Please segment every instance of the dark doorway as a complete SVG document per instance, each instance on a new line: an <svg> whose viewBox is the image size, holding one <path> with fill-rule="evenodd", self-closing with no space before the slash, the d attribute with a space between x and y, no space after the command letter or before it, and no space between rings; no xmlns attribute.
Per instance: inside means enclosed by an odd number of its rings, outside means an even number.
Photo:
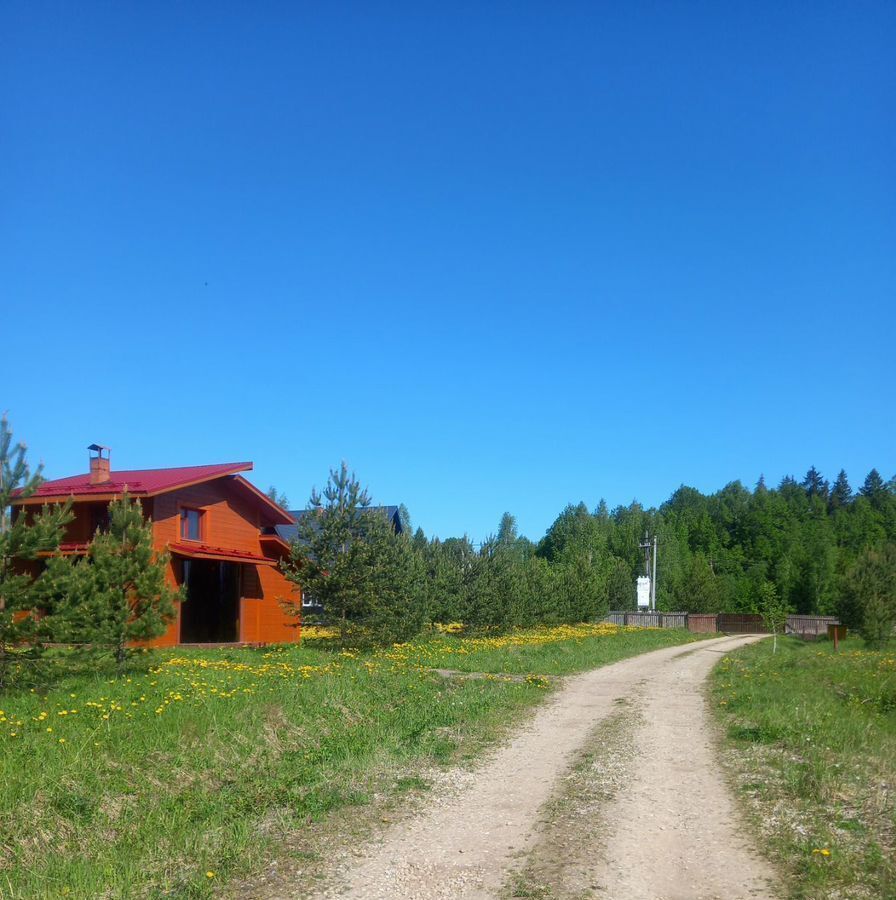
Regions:
<svg viewBox="0 0 896 900"><path fill-rule="evenodd" d="M206 560L183 560L183 581L187 590L187 599L181 608L181 643L215 643L234 642L238 640L238 625L240 582L240 568L238 564Z"/></svg>

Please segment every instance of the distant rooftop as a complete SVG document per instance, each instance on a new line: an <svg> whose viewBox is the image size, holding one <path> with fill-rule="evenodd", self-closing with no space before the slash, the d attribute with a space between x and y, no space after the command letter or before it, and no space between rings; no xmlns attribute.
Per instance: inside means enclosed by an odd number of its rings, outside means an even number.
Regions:
<svg viewBox="0 0 896 900"><path fill-rule="evenodd" d="M399 514L399 506L395 505L373 506L365 508L369 511L379 513L391 521L396 534L403 531ZM298 525L276 525L276 533L283 539L289 542L298 537ZM304 510L292 510L288 512L298 523L313 510Z"/></svg>

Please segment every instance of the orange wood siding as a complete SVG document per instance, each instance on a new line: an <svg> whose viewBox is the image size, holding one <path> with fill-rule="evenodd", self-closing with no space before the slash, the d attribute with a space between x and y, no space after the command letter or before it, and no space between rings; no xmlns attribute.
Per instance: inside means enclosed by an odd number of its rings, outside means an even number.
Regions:
<svg viewBox="0 0 896 900"><path fill-rule="evenodd" d="M73 518L66 527L62 543L89 543L92 539L98 525L105 524L107 518L108 502L79 501L73 504L72 510ZM140 500L145 518L152 518L154 505L153 497Z"/></svg>
<svg viewBox="0 0 896 900"><path fill-rule="evenodd" d="M241 605L241 640L255 642L275 642L280 643L297 641L300 636L300 616L287 615L283 610L281 601L300 601L300 594L278 569L268 566L258 566L257 570L262 596L257 600L244 595Z"/></svg>
<svg viewBox="0 0 896 900"><path fill-rule="evenodd" d="M227 549L247 550L260 555L261 549L259 537L261 524L258 509L235 492L224 478L161 495L155 498L154 531L157 546L180 541L180 511L182 507L195 508L203 511L202 542Z"/></svg>
<svg viewBox="0 0 896 900"><path fill-rule="evenodd" d="M273 549L269 542L263 545L260 539L261 527L269 522L261 504L255 503L249 493L234 486L228 476L143 500L144 515L153 520L153 541L156 551L163 552L170 543L180 543L180 511L183 506L203 510L202 543L221 548L243 551L270 557ZM279 600L301 596L275 566L242 564L239 640L244 642L275 643L298 641L300 636L300 616L288 616L283 611ZM93 537L97 516L107 504L85 501L73 505L74 519L67 529L65 542L87 543ZM162 636L148 643L155 647L171 647L180 644L180 603L176 603L178 615ZM168 566L167 581L173 588L179 587L182 580L181 560L174 555Z"/></svg>

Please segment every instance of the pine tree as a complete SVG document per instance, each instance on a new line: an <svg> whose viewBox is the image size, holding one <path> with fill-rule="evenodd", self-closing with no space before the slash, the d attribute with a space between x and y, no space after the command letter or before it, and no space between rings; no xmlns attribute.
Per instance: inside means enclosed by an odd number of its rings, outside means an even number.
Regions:
<svg viewBox="0 0 896 900"><path fill-rule="evenodd" d="M361 553L365 526L365 511L370 505L370 496L343 462L339 471L331 470L323 492L312 489L308 510L299 522L297 539L292 542L290 558L282 567L286 577L323 606L328 616L339 621L341 643L345 647L352 621L362 618L372 600L369 579ZM300 609L293 605L286 609L299 615Z"/></svg>
<svg viewBox="0 0 896 900"><path fill-rule="evenodd" d="M339 470L331 470L323 492L312 491L308 511L300 521L297 539L292 542L290 557L282 567L286 577L319 602L327 615L336 619L339 625L341 646L362 641L384 642L408 636L418 630L426 614L420 577L420 559L407 535L397 535L379 513L370 511L370 496L344 462ZM293 603L286 610L297 615L300 611Z"/></svg>
<svg viewBox="0 0 896 900"><path fill-rule="evenodd" d="M0 419L0 686L5 682L11 651L14 646L20 651L29 646L33 654L36 648L37 620L34 614L38 605L39 565L36 561L39 555L57 550L71 516L71 503L44 505L36 515L20 507L14 518L9 512L13 499L26 499L36 492L41 482L41 466L32 474L27 463L25 445L20 443L13 448L11 431L5 416Z"/></svg>
<svg viewBox="0 0 896 900"><path fill-rule="evenodd" d="M68 595L56 614L57 627L69 642L88 644L94 648L111 652L120 668L132 651L131 645L161 636L176 615L175 600L185 601L183 589L175 590L165 580L170 556L166 553L156 554L153 548L152 524L144 518L140 501L126 494L109 503L109 529L97 531L89 547L87 558L75 566Z"/></svg>
<svg viewBox="0 0 896 900"><path fill-rule="evenodd" d="M425 571L422 558L415 550L410 536L406 533L396 534L388 520L375 512L367 512L364 516L363 551L359 558L366 568L370 587L370 599L362 621L367 633L375 643L384 644L405 641L418 634L428 618L424 583Z"/></svg>

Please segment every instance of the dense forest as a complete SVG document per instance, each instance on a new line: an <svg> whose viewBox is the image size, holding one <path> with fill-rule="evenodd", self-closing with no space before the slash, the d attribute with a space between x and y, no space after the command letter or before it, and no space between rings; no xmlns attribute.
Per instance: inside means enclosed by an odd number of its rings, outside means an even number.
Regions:
<svg viewBox="0 0 896 900"><path fill-rule="evenodd" d="M896 479L887 482L873 469L856 492L842 470L831 485L813 466L802 481L789 477L770 489L762 477L751 492L736 480L710 496L683 485L658 509L645 509L637 503L609 510L603 501L592 511L583 503L567 506L537 544L517 534L513 515L505 514L496 535L477 548L468 539L428 540L419 528L412 539L425 564L425 602L432 620L518 626L538 621L572 621L592 618L612 609L632 609L635 603L634 579L643 572L644 559L639 544L647 533L658 537L657 606L663 610L755 612L763 591L770 584L792 612L840 615L846 623L857 620L851 575L860 556L874 548L896 541Z"/></svg>

